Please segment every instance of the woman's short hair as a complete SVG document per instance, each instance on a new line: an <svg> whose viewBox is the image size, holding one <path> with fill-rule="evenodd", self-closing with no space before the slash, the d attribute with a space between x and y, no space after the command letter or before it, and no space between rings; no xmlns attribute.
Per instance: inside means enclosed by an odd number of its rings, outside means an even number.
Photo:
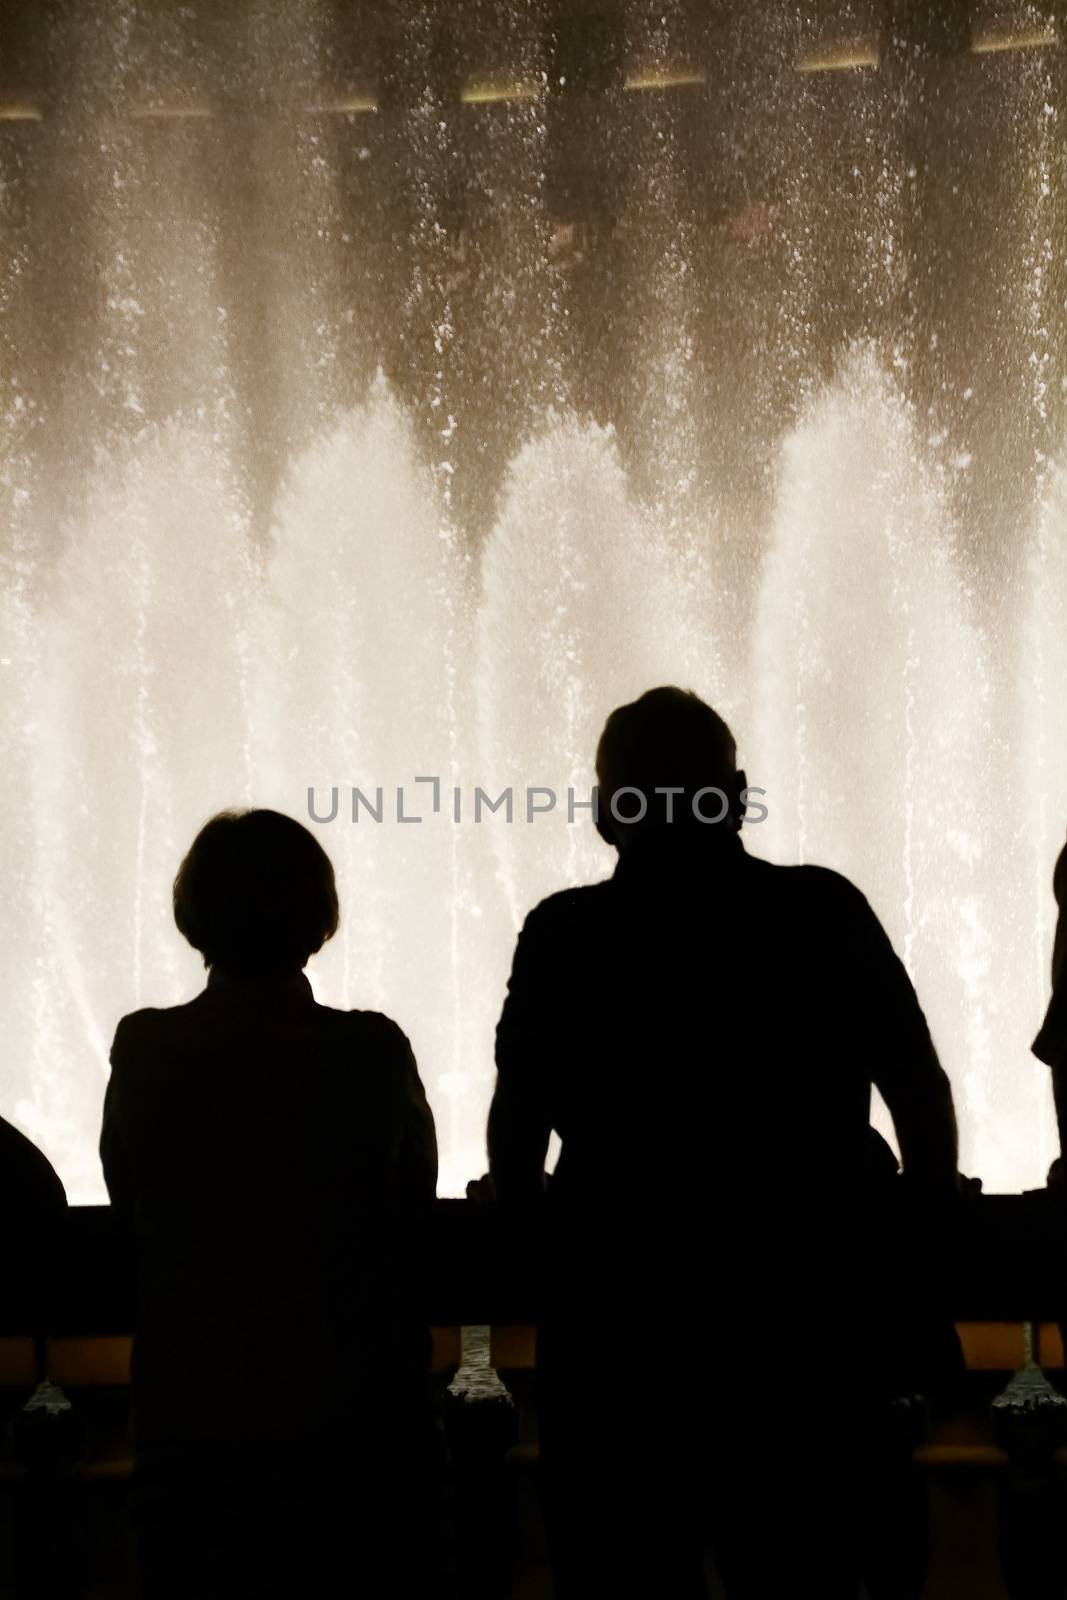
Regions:
<svg viewBox="0 0 1067 1600"><path fill-rule="evenodd" d="M339 909L332 863L310 831L298 822L272 810L254 809L219 813L201 829L180 867L173 886L174 917L179 931L203 956L205 965L243 976L263 976L301 969L338 928Z"/></svg>

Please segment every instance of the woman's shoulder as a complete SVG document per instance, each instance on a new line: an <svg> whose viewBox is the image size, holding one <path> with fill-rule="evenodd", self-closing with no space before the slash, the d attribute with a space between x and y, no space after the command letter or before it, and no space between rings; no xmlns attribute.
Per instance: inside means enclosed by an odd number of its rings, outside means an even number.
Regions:
<svg viewBox="0 0 1067 1600"><path fill-rule="evenodd" d="M194 1000L168 1007L145 1007L123 1015L117 1024L111 1049L112 1065L119 1058L151 1048L154 1042L187 1026L200 997Z"/></svg>
<svg viewBox="0 0 1067 1600"><path fill-rule="evenodd" d="M364 1105L370 1102L398 1105L422 1093L417 1065L410 1041L400 1025L390 1016L374 1010L345 1010L316 1006L319 1031L315 1048L316 1070L327 1075L338 1094Z"/></svg>

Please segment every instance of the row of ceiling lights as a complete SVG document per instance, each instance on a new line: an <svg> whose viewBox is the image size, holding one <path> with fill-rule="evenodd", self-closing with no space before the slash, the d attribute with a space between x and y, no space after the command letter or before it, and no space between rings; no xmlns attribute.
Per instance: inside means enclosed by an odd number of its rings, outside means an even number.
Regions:
<svg viewBox="0 0 1067 1600"><path fill-rule="evenodd" d="M807 73L878 68L880 57L877 42L853 38L802 52L794 64L796 71ZM520 79L482 75L468 78L459 91L462 104L479 105L512 101L537 100L547 89L548 77ZM969 47L974 54L989 54L1054 47L1060 42L1054 27L1048 24L1012 29L992 26L976 29ZM674 67L652 66L628 73L623 82L627 91L656 91L703 86L708 76L702 67L681 64ZM337 96L306 107L312 113L360 114L375 112L379 107L374 93L359 91ZM131 114L143 120L202 119L212 116L211 107L194 104L158 105L145 106ZM0 101L0 122L42 122L42 107L29 100Z"/></svg>

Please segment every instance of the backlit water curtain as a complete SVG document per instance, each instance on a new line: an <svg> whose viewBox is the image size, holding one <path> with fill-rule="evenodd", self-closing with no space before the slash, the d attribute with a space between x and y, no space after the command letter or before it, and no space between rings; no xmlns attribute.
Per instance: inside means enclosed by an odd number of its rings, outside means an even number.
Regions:
<svg viewBox="0 0 1067 1600"><path fill-rule="evenodd" d="M445 1193L481 1168L494 1026L518 921L540 894L611 869L584 811L567 823L566 788L587 798L597 729L611 706L660 681L693 686L734 723L751 781L767 789L768 821L745 831L753 851L839 866L868 893L913 973L960 1105L964 1167L998 1189L1039 1183L1054 1146L1048 1080L1027 1055L1044 1002L1053 920L1050 871L1067 823L1067 494L1063 126L1067 52L1041 12L963 7L953 25L904 27L873 6L713 8L663 4L569 16L546 6L479 3L427 10L254 1L240 5L8 7L0 87L0 394L3 1050L0 1107L52 1155L76 1200L102 1194L94 1146L115 1018L195 993L200 968L170 925L169 882L197 826L218 807L257 801L305 818L308 787L337 819L317 829L340 875L343 928L312 970L323 998L390 1010L410 1033L439 1119ZM351 788L384 793L384 819L351 821ZM472 819L475 787L495 797L512 785L516 808ZM554 788L558 808L526 823L526 792ZM395 786L422 823L396 822Z"/></svg>

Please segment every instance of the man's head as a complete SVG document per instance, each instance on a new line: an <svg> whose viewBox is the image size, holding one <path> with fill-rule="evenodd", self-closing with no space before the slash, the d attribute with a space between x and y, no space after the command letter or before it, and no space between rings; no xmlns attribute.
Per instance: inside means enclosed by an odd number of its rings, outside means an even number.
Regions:
<svg viewBox="0 0 1067 1600"><path fill-rule="evenodd" d="M683 829L687 835L739 830L744 807L740 797L747 779L737 770L735 741L725 721L695 694L673 687L660 687L610 713L597 747L596 766L599 795L598 831L605 840L620 849L667 827ZM656 789L680 791L670 795L656 793Z"/></svg>
<svg viewBox="0 0 1067 1600"><path fill-rule="evenodd" d="M179 930L202 955L206 966L244 977L271 977L299 971L337 929L339 913L332 863L311 833L294 820L269 809L221 812L201 829L180 867L173 888L174 917Z"/></svg>

